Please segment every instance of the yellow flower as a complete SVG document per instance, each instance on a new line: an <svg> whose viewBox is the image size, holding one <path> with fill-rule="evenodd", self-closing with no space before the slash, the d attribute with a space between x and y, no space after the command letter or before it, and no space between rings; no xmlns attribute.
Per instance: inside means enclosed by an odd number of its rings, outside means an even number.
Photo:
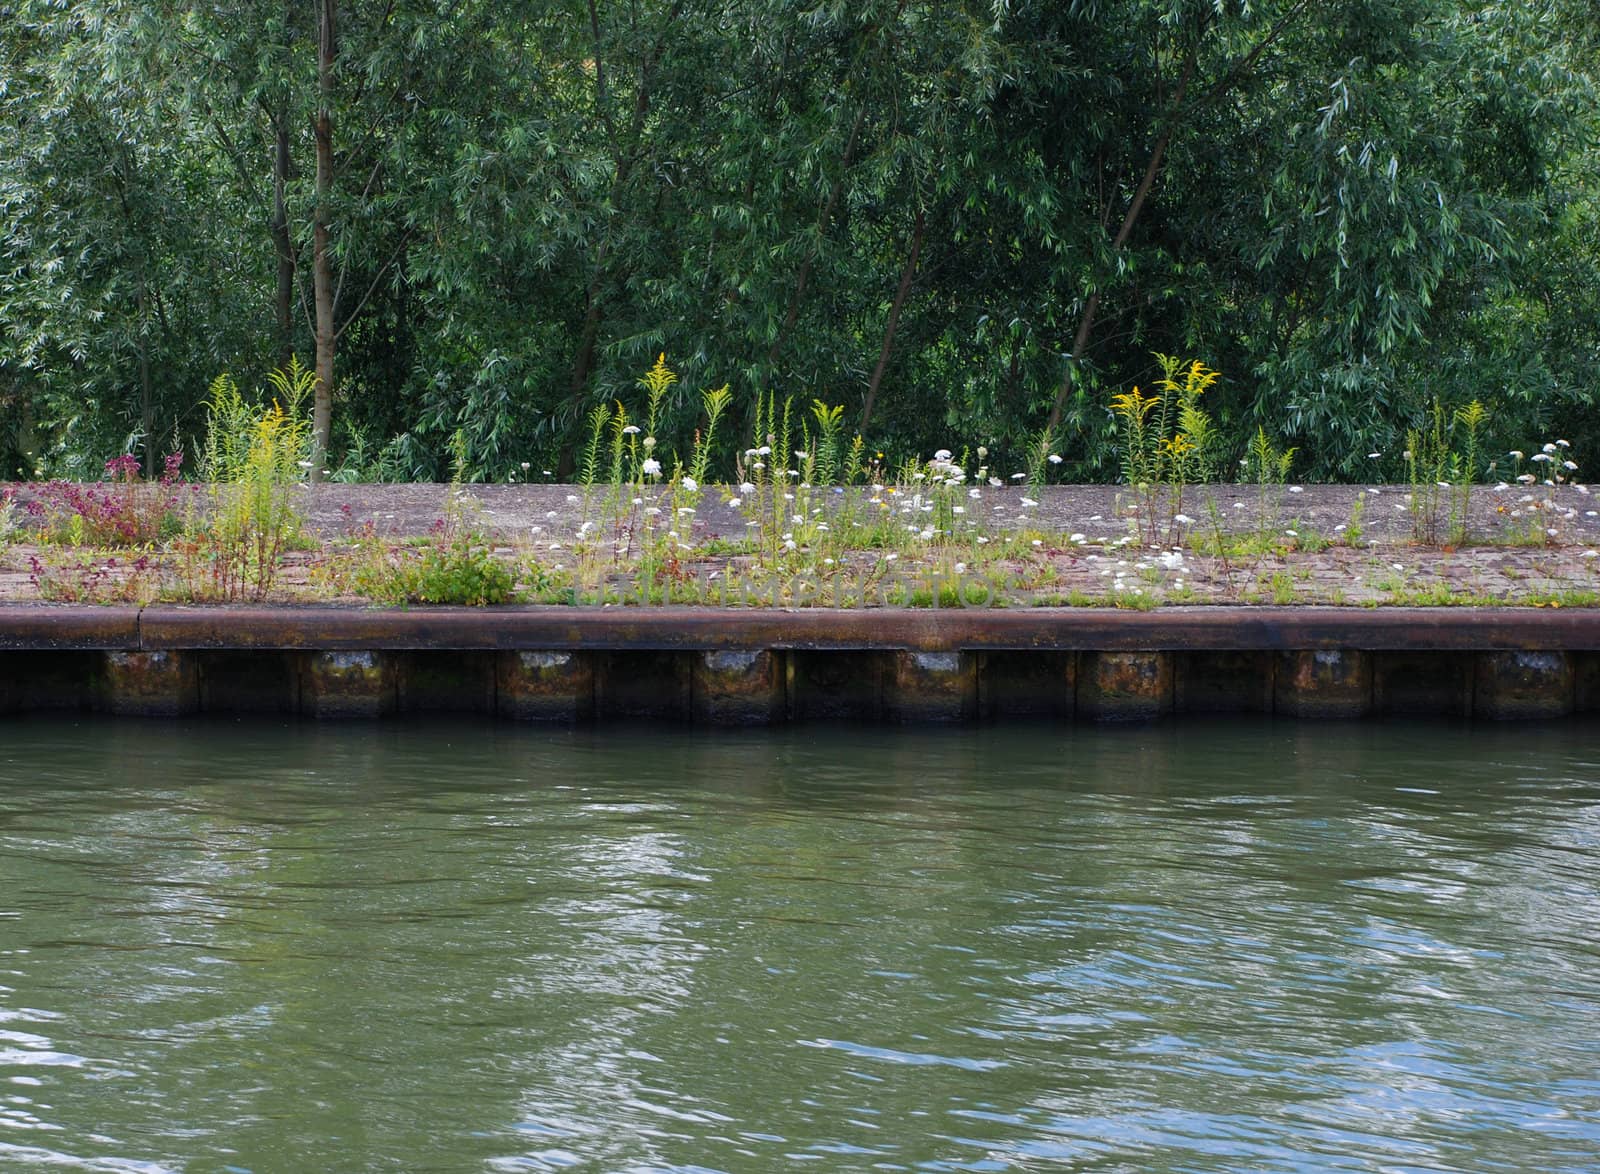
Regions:
<svg viewBox="0 0 1600 1174"><path fill-rule="evenodd" d="M1122 416L1130 422L1142 422L1157 401L1157 396L1144 397L1136 385L1131 392L1119 394L1112 398L1111 405L1113 412Z"/></svg>

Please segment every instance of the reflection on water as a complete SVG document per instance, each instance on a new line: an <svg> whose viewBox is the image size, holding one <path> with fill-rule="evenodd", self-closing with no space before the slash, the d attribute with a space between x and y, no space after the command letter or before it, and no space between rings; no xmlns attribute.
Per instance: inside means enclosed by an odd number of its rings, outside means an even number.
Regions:
<svg viewBox="0 0 1600 1174"><path fill-rule="evenodd" d="M1594 1170L1600 1163L1600 739L1576 723L1511 728L1184 722L1143 730L1033 727L899 733L822 726L748 735L630 727L556 732L476 724L379 726L31 722L0 723L0 1168L107 1170L769 1170L808 1160L827 1170Z"/></svg>

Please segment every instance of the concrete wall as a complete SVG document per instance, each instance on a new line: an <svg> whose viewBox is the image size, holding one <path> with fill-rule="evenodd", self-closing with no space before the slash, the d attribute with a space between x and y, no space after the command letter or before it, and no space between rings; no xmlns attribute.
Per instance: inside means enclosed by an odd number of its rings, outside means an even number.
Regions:
<svg viewBox="0 0 1600 1174"><path fill-rule="evenodd" d="M653 718L713 725L743 725L815 719L924 723L1024 717L1101 721L1151 720L1172 713L1256 713L1327 719L1416 714L1493 719L1545 718L1600 710L1600 652L1540 650L1150 650L666 649L63 649L0 650L0 713L73 710L152 716L253 712L296 714L322 718L367 718L415 712L469 712L531 722Z"/></svg>

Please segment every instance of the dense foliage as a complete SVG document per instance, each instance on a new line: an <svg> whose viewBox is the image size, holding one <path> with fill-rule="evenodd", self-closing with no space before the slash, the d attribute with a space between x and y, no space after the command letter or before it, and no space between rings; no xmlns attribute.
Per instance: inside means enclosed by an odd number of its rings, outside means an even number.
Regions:
<svg viewBox="0 0 1600 1174"><path fill-rule="evenodd" d="M1488 401L1495 444L1558 432L1600 450L1600 173L1592 76L1600 32L1588 0L634 0L245 0L221 7L173 0L0 0L0 476L94 475L109 454L193 451L211 380L225 369L249 385L296 353L333 378L328 467L343 476L441 477L460 431L472 478L568 473L592 408L617 397L638 403L637 378L663 350L681 377L666 408L683 447L701 420L700 388L732 385L731 433L744 433L761 391L846 405L845 424L891 455L971 443L1014 459L1050 426L1068 479L1117 476L1110 396L1160 375L1153 352L1197 354L1222 373L1205 406L1236 457L1259 429L1297 450L1296 476L1371 476L1373 451L1399 471L1399 448L1433 402Z"/></svg>

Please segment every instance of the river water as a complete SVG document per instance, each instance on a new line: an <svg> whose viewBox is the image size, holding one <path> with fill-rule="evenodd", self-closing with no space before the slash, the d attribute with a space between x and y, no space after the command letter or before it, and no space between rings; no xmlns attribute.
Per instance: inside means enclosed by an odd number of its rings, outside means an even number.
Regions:
<svg viewBox="0 0 1600 1174"><path fill-rule="evenodd" d="M0 1170L185 1171L463 1171L596 1170L1595 1171L1600 1161L1600 732L1575 722L1513 727L1176 721L1150 728L1028 727L902 732L825 725L748 734L631 726L555 731L473 723L378 725L60 721L0 722Z"/></svg>

